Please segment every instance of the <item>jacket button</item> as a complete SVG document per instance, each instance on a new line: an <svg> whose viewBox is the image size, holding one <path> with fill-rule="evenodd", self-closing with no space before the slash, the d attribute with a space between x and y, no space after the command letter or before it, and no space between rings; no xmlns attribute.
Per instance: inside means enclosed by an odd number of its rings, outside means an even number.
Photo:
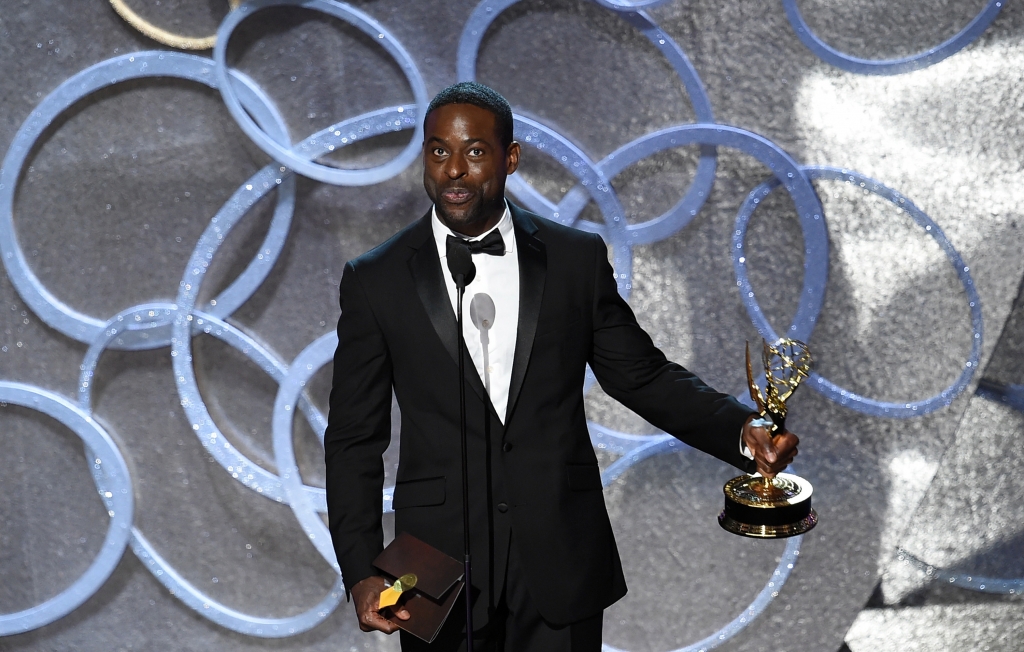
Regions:
<svg viewBox="0 0 1024 652"><path fill-rule="evenodd" d="M506 503L502 502L503 503L498 503L497 508L497 510L501 513L506 513L508 510L508 506Z"/></svg>
<svg viewBox="0 0 1024 652"><path fill-rule="evenodd" d="M507 442L503 444L502 448L503 452L510 452L514 446L510 443Z"/></svg>

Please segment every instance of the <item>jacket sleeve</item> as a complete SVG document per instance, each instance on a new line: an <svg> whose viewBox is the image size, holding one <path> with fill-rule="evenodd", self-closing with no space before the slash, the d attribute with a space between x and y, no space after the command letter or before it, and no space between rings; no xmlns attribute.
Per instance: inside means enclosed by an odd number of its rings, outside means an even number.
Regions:
<svg viewBox="0 0 1024 652"><path fill-rule="evenodd" d="M593 345L589 363L601 387L612 397L654 425L689 445L745 471L752 471L755 467L753 462L741 454L739 444L743 423L754 412L730 395L717 392L688 370L668 360L638 323L630 307L617 291L612 268L608 262L606 246L599 236L594 236L594 256Z"/></svg>
<svg viewBox="0 0 1024 652"><path fill-rule="evenodd" d="M391 440L392 363L385 339L354 266L350 262L345 268L340 286L341 315L337 326L338 346L335 354L328 423L324 438L326 469L326 492L330 533L345 585L350 588L363 579L375 574L371 561L383 550L382 511L382 493L384 477L383 454Z"/></svg>

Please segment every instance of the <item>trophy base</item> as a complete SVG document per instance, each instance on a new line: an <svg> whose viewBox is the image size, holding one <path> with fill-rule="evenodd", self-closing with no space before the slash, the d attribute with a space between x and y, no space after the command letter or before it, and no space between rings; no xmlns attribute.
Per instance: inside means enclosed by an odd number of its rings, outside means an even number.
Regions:
<svg viewBox="0 0 1024 652"><path fill-rule="evenodd" d="M723 511L718 518L720 524L723 529L738 535L754 538L774 539L785 538L802 534L812 529L817 523L817 515L813 508L808 516L795 523L777 526L767 525L755 525L739 522L726 515Z"/></svg>
<svg viewBox="0 0 1024 652"><path fill-rule="evenodd" d="M772 480L767 480L759 475L740 476L729 481L724 487L725 507L718 518L720 525L726 530L738 535L756 538L784 538L805 533L817 525L817 515L811 506L811 497L813 490L809 482L797 476L783 473L778 475Z"/></svg>

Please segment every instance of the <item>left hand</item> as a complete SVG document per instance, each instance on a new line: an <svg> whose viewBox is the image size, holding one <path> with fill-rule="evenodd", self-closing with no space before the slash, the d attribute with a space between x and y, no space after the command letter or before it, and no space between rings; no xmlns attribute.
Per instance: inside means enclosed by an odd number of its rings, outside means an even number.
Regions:
<svg viewBox="0 0 1024 652"><path fill-rule="evenodd" d="M772 437L764 427L754 427L749 424L755 419L757 415L751 415L743 426L742 435L743 442L754 456L758 471L764 476L770 478L781 472L791 463L798 452L797 447L799 440L797 436L787 430L781 434Z"/></svg>
<svg viewBox="0 0 1024 652"><path fill-rule="evenodd" d="M360 629L364 632L378 630L390 635L400 629L381 613L379 606L380 594L387 587L382 576L370 576L359 582L351 589ZM393 613L401 620L409 620L411 615L405 607L397 606ZM387 607L383 610L392 609Z"/></svg>

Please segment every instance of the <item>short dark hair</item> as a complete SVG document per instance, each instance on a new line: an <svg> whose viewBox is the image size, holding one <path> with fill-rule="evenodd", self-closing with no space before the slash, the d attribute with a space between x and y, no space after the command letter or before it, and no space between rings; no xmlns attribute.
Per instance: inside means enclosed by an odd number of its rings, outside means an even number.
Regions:
<svg viewBox="0 0 1024 652"><path fill-rule="evenodd" d="M439 92L431 101L424 116L424 125L427 118L434 110L443 106L454 104L471 104L489 111L496 117L496 128L503 147L507 148L513 141L514 122L511 108L507 100L498 92L482 84L472 81L466 81L451 85Z"/></svg>

